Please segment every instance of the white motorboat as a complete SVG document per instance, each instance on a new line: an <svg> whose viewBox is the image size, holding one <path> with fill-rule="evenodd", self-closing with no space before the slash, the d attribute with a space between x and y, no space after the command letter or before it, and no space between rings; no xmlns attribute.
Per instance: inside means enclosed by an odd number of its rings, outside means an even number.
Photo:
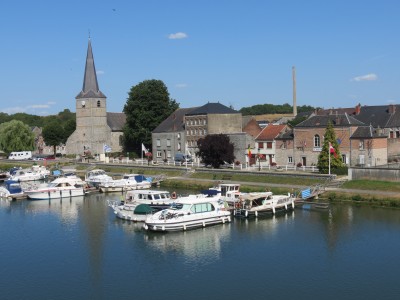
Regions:
<svg viewBox="0 0 400 300"><path fill-rule="evenodd" d="M253 193L249 193L241 195L238 202L235 203L234 215L237 216L247 217L252 216L257 216L263 213L270 213L274 214L278 211L282 210L287 211L294 208L294 198L288 192L288 195L275 195L271 192L258 192Z"/></svg>
<svg viewBox="0 0 400 300"><path fill-rule="evenodd" d="M238 201L240 196L244 194L245 193L240 192L240 184L234 183L220 183L215 186L210 188L209 187L209 191L213 191L219 195L220 195L222 200L226 201L229 205L230 206L234 207L235 203Z"/></svg>
<svg viewBox="0 0 400 300"><path fill-rule="evenodd" d="M11 174L10 179L10 180L23 182L21 181L31 181L42 180L46 178L50 175L50 172L46 167L37 165L33 165L30 169L14 169Z"/></svg>
<svg viewBox="0 0 400 300"><path fill-rule="evenodd" d="M20 181L6 180L3 186L0 186L0 198L17 199L27 198L23 191L21 185Z"/></svg>
<svg viewBox="0 0 400 300"><path fill-rule="evenodd" d="M108 206L111 207L118 218L127 220L136 221L145 221L147 214L151 213L170 207L175 200L171 198L171 194L167 191L151 190L131 190L126 193L125 200L121 202L119 201L108 201Z"/></svg>
<svg viewBox="0 0 400 300"><path fill-rule="evenodd" d="M24 191L28 198L32 200L53 199L66 198L80 196L85 196L85 191L86 183L76 176L70 176L66 177L60 177L51 182L47 184L35 185L28 189Z"/></svg>
<svg viewBox="0 0 400 300"><path fill-rule="evenodd" d="M148 215L143 226L144 230L159 231L174 231L187 230L201 227L205 227L210 225L226 223L231 221L230 213L225 204L225 202L218 197L209 197L202 195L193 195L180 199L170 208L162 210L151 215Z"/></svg>
<svg viewBox="0 0 400 300"><path fill-rule="evenodd" d="M133 190L147 189L151 188L151 177L146 177L142 175L136 174L125 174L122 179L113 180L115 179L106 181L98 185L100 192L108 193L109 192L123 192Z"/></svg>
<svg viewBox="0 0 400 300"><path fill-rule="evenodd" d="M113 179L111 176L107 175L105 171L101 169L93 169L95 170L88 171L85 176L85 182L90 186L98 188L99 186L100 185L113 180Z"/></svg>

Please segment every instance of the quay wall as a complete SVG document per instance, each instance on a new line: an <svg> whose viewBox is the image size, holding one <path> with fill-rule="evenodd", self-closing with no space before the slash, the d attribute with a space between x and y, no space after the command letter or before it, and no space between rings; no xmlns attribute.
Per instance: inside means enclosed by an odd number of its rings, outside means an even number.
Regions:
<svg viewBox="0 0 400 300"><path fill-rule="evenodd" d="M349 168L348 175L348 179L351 180L359 180L363 179L368 180L387 181L398 182L400 181L400 169L377 168Z"/></svg>

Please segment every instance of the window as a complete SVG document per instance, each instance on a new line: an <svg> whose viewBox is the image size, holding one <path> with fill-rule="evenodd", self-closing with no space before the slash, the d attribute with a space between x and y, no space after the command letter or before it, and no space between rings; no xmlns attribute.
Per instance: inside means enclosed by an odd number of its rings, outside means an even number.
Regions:
<svg viewBox="0 0 400 300"><path fill-rule="evenodd" d="M177 139L179 140L181 138L181 134L179 133L177 133Z"/></svg>
<svg viewBox="0 0 400 300"><path fill-rule="evenodd" d="M204 135L207 135L207 131L208 130L204 129Z"/></svg>
<svg viewBox="0 0 400 300"><path fill-rule="evenodd" d="M189 137L190 134L190 131L188 130L187 129L186 133Z"/></svg>
<svg viewBox="0 0 400 300"><path fill-rule="evenodd" d="M272 149L272 144L274 143L270 142L267 142L267 149Z"/></svg>
<svg viewBox="0 0 400 300"><path fill-rule="evenodd" d="M161 158L162 154L161 151L158 150L156 153L156 157L159 158Z"/></svg>
<svg viewBox="0 0 400 300"><path fill-rule="evenodd" d="M347 159L345 154L342 154L342 162L345 164L347 164Z"/></svg>
<svg viewBox="0 0 400 300"><path fill-rule="evenodd" d="M97 102L97 107L101 107L101 101L99 99Z"/></svg>
<svg viewBox="0 0 400 300"><path fill-rule="evenodd" d="M314 138L314 147L317 148L321 147L320 144L320 137L319 135L315 135Z"/></svg>
<svg viewBox="0 0 400 300"><path fill-rule="evenodd" d="M181 148L181 144L180 141L177 145L177 148L180 152Z"/></svg>
<svg viewBox="0 0 400 300"><path fill-rule="evenodd" d="M259 149L263 149L264 147L264 143L262 142L258 142L258 147Z"/></svg>
<svg viewBox="0 0 400 300"><path fill-rule="evenodd" d="M171 140L169 139L167 139L167 147L171 147Z"/></svg>
<svg viewBox="0 0 400 300"><path fill-rule="evenodd" d="M293 162L293 158L294 157L290 156L288 158L288 164L292 164Z"/></svg>
<svg viewBox="0 0 400 300"><path fill-rule="evenodd" d="M156 146L159 147L161 146L161 142L160 139L157 139L156 142Z"/></svg>
<svg viewBox="0 0 400 300"><path fill-rule="evenodd" d="M169 149L167 152L167 158L171 158L171 152Z"/></svg>
<svg viewBox="0 0 400 300"><path fill-rule="evenodd" d="M364 150L364 140L360 140L359 145L359 150Z"/></svg>
<svg viewBox="0 0 400 300"><path fill-rule="evenodd" d="M287 149L287 142L285 141L283 142L281 147L283 148L281 149Z"/></svg>

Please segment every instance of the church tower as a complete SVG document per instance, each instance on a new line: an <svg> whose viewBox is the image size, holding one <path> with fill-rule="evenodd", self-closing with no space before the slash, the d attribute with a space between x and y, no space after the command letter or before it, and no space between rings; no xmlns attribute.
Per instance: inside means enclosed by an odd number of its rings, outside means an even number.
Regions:
<svg viewBox="0 0 400 300"><path fill-rule="evenodd" d="M66 146L66 152L69 154L82 154L86 151L90 151L91 155L104 153L103 146L111 142L111 130L107 123L106 96L100 91L97 78L92 50L91 42L89 37L84 76L83 85L82 89L76 97L76 131L68 138Z"/></svg>

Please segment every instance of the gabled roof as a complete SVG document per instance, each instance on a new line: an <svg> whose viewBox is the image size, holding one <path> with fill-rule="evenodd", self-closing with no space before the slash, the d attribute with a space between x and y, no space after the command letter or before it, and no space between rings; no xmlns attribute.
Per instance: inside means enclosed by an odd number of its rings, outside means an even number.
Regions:
<svg viewBox="0 0 400 300"><path fill-rule="evenodd" d="M189 116L192 115L197 115L218 114L237 114L241 113L239 112L219 103L210 103L210 102L200 107L198 107L189 113L185 114Z"/></svg>
<svg viewBox="0 0 400 300"><path fill-rule="evenodd" d="M117 113L107 112L107 123L109 127L110 127L112 131L122 131L124 126L126 122L126 117L125 113Z"/></svg>
<svg viewBox="0 0 400 300"><path fill-rule="evenodd" d="M174 132L181 131L185 130L184 118L185 114L189 113L194 110L198 108L199 107L194 107L192 108L179 108L168 117L158 126L151 132L153 133Z"/></svg>
<svg viewBox="0 0 400 300"><path fill-rule="evenodd" d="M252 136L252 137L256 137L261 131L262 130L256 119L251 117L250 118L246 117L242 118L242 121L246 120L247 122L242 123L243 129L242 131Z"/></svg>
<svg viewBox="0 0 400 300"><path fill-rule="evenodd" d="M294 134L292 129L291 129L286 132L280 134L274 139L277 140L293 140L294 138Z"/></svg>
<svg viewBox="0 0 400 300"><path fill-rule="evenodd" d="M340 114L336 115L321 115L311 116L311 117L295 126L295 128L310 127L327 127L329 120L333 125L334 127L338 127L361 126L366 124L358 120L353 116L351 116L346 113L341 115Z"/></svg>
<svg viewBox="0 0 400 300"><path fill-rule="evenodd" d="M361 126L357 128L350 138L351 139L362 139L381 138L387 138L387 135L383 134L383 130L374 128L371 124L370 126Z"/></svg>
<svg viewBox="0 0 400 300"><path fill-rule="evenodd" d="M89 38L88 47L86 61L84 77L83 85L82 90L76 97L76 99L83 98L107 98L99 89L97 78L92 50L91 42Z"/></svg>
<svg viewBox="0 0 400 300"><path fill-rule="evenodd" d="M359 114L354 116L354 117L363 122L367 125L371 125L374 127L388 128L393 127L400 127L400 105L383 105L381 106L362 106Z"/></svg>
<svg viewBox="0 0 400 300"><path fill-rule="evenodd" d="M284 132L287 127L287 125L281 124L269 124L269 125L262 129L262 130L256 138L256 140L264 140L271 141L275 139L277 137L283 132Z"/></svg>

